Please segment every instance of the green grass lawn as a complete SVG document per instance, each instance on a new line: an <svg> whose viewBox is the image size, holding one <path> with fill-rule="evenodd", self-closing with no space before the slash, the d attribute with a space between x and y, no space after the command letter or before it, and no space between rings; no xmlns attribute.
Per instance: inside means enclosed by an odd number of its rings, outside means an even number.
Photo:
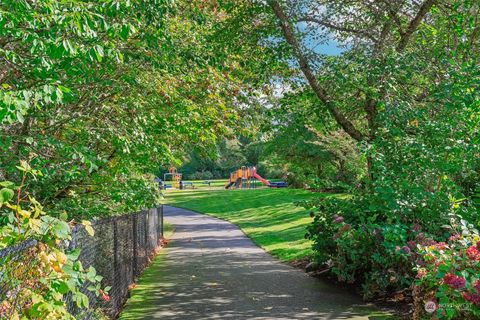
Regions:
<svg viewBox="0 0 480 320"><path fill-rule="evenodd" d="M193 183L195 188L197 189L216 188L223 188L228 180L226 179L220 179L216 180L184 180L184 181ZM210 181L210 187L209 185L204 183L206 181Z"/></svg>
<svg viewBox="0 0 480 320"><path fill-rule="evenodd" d="M277 189L263 188L261 189L227 190L222 189L210 190L168 190L165 194L165 203L174 206L185 208L227 220L239 226L255 243L283 261L291 261L312 255L311 242L305 239L306 227L312 220L308 211L295 205L296 201L312 199L331 195L322 194L296 189Z"/></svg>

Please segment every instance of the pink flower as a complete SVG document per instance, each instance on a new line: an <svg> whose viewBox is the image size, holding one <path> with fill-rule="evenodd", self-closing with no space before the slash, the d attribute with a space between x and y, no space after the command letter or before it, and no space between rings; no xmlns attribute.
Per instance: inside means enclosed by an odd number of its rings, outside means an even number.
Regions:
<svg viewBox="0 0 480 320"><path fill-rule="evenodd" d="M111 300L110 299L110 296L106 294L103 290L100 289L99 292L104 300L107 301Z"/></svg>
<svg viewBox="0 0 480 320"><path fill-rule="evenodd" d="M424 245L428 246L432 246L437 244L438 243L434 240L430 238L425 238L423 242Z"/></svg>
<svg viewBox="0 0 480 320"><path fill-rule="evenodd" d="M437 249L442 250L447 248L448 246L445 242L442 242L438 243L435 245Z"/></svg>
<svg viewBox="0 0 480 320"><path fill-rule="evenodd" d="M416 238L417 238L418 241L421 241L425 239L425 237L424 233L419 233Z"/></svg>
<svg viewBox="0 0 480 320"><path fill-rule="evenodd" d="M407 246L403 246L402 249L403 252L407 254L410 254L411 253L411 249Z"/></svg>
<svg viewBox="0 0 480 320"><path fill-rule="evenodd" d="M345 219L341 216L334 215L336 216L332 217L334 218L333 222L337 224L342 223L344 220Z"/></svg>
<svg viewBox="0 0 480 320"><path fill-rule="evenodd" d="M476 246L470 246L467 250L466 252L469 259L472 260L476 261L480 261L480 252L477 248Z"/></svg>
<svg viewBox="0 0 480 320"><path fill-rule="evenodd" d="M415 249L417 245L415 241L411 240L407 242L408 247L411 249Z"/></svg>
<svg viewBox="0 0 480 320"><path fill-rule="evenodd" d="M449 237L449 241L453 241L451 242L459 240L461 238L459 234L454 234Z"/></svg>
<svg viewBox="0 0 480 320"><path fill-rule="evenodd" d="M478 306L480 306L480 294L474 294L467 292L465 292L461 295L463 295L464 299L473 303Z"/></svg>
<svg viewBox="0 0 480 320"><path fill-rule="evenodd" d="M418 224L414 224L412 228L413 230L413 231L417 232L421 231L421 226Z"/></svg>
<svg viewBox="0 0 480 320"><path fill-rule="evenodd" d="M466 283L466 279L462 277L460 277L450 273L449 273L445 275L443 279L445 283L446 284L450 286L451 288L455 289L459 289L464 288Z"/></svg>
<svg viewBox="0 0 480 320"><path fill-rule="evenodd" d="M417 273L416 277L419 279L423 278L427 273L428 272L424 269L419 269Z"/></svg>
<svg viewBox="0 0 480 320"><path fill-rule="evenodd" d="M480 280L477 280L476 284L474 286L475 290L476 288L477 293L479 293L480 295Z"/></svg>

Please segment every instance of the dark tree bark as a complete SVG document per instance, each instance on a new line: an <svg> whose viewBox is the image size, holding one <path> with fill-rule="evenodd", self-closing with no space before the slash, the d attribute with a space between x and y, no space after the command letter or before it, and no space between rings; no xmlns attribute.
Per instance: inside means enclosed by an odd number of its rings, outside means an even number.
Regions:
<svg viewBox="0 0 480 320"><path fill-rule="evenodd" d="M288 43L293 47L301 69L309 84L319 99L326 107L335 119L338 124L355 140L360 141L364 139L364 135L354 126L352 122L347 119L345 115L336 108L334 102L329 99L325 90L321 86L313 72L309 66L308 61L304 54L303 54L299 43L289 23L288 19L278 1L269 1L270 4L275 14L279 20L283 33Z"/></svg>

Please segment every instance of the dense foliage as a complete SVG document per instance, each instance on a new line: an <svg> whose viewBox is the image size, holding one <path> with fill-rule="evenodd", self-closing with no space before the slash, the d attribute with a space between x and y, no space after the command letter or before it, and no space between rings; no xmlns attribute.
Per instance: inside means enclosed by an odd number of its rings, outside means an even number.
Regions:
<svg viewBox="0 0 480 320"><path fill-rule="evenodd" d="M238 138L230 139L221 139L213 146L207 150L193 150L184 158L184 164L178 169L182 172L184 179L195 180L226 179L230 173L243 166L255 166L258 172L265 177L279 179L285 178L292 172L270 155L266 142L259 139L254 139L240 135ZM161 172L166 172L167 168L162 168Z"/></svg>
<svg viewBox="0 0 480 320"><path fill-rule="evenodd" d="M249 53L230 50L220 28L230 16L215 3L199 4L153 0L149 1L51 1L2 1L0 15L1 32L0 117L0 177L14 181L19 179L14 166L20 159L28 160L33 167L42 169L43 177L28 185L33 195L53 213L65 210L72 216L97 216L129 212L151 206L158 201L157 187L152 182L159 164L174 164L193 143L198 149L216 142L218 135L228 134L227 127L239 121L235 106L248 97L248 88L253 85L261 91L264 73L253 73L251 67L260 72L269 59L264 58L264 47L250 47ZM240 5L236 10L239 28L243 25L242 9Z"/></svg>
<svg viewBox="0 0 480 320"><path fill-rule="evenodd" d="M284 168L285 175L290 185L297 187L305 187L318 190L331 191L346 191L357 186L365 178L365 158L358 147L344 131L336 129L326 114L319 114L312 109L315 98L306 91L295 92L284 94L273 107L271 111L272 121L277 124L271 127L265 149L262 156L270 159L271 163Z"/></svg>

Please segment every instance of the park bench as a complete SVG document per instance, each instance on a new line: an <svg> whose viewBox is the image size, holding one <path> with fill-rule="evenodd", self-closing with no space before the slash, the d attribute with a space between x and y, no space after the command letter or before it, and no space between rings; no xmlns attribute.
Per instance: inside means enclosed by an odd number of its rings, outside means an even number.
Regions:
<svg viewBox="0 0 480 320"><path fill-rule="evenodd" d="M188 187L192 189L195 189L195 187L193 183L193 182L182 181L181 184L181 189L187 189Z"/></svg>

